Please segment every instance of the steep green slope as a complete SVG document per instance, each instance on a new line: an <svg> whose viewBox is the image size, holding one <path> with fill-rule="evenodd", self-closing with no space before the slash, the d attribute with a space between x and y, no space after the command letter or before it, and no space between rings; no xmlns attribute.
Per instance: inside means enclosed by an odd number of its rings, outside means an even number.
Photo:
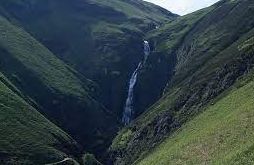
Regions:
<svg viewBox="0 0 254 165"><path fill-rule="evenodd" d="M138 81L136 86L136 90L141 92L136 93L136 99L135 101L137 114L141 114L147 107L152 105L155 101L159 100L162 94L165 89L165 87L171 78L175 73L175 66L177 62L177 58L175 52L178 47L181 43L186 33L206 14L214 8L211 7L206 9L205 9L184 17L180 17L174 21L170 23L165 25L158 29L153 31L146 36L147 40L148 40L155 46L153 52L149 55L149 59L147 61L147 65L143 69L138 78ZM154 87L156 83L156 88Z"/></svg>
<svg viewBox="0 0 254 165"><path fill-rule="evenodd" d="M81 96L86 94L86 91L82 87L81 81L71 72L65 64L58 59L47 49L20 28L17 28L11 24L5 19L2 17L0 17L1 26L0 28L1 38L0 42L2 50L6 51L14 56L13 58L18 60L21 63L29 70L34 70L35 74L39 77L42 82L50 88L57 89L63 94ZM62 78L65 78L65 81L61 81Z"/></svg>
<svg viewBox="0 0 254 165"><path fill-rule="evenodd" d="M128 127L121 131L114 141L109 151L112 161L116 164L130 164L162 142L166 138L172 134L177 130L185 123L204 110L209 103L234 84L237 79L250 71L253 66L253 48L240 49L247 41L251 46L251 39L254 34L254 22L252 18L254 14L253 5L253 1L249 0L235 1L223 0L210 7L180 18L152 32L147 38L155 44L155 50L153 54L160 54L165 57L171 70L162 70L167 77L167 87L165 88L163 97ZM149 62L155 66L158 65L159 61L154 60ZM156 81L156 73L150 78L154 80L153 85ZM142 85L147 85L146 81L141 79ZM145 69L143 74L150 74ZM150 88L152 91L153 87L151 84Z"/></svg>
<svg viewBox="0 0 254 165"><path fill-rule="evenodd" d="M0 73L0 132L1 130L0 139L0 164L43 164L50 163L62 160L67 157L71 156L78 156L81 152L75 141L68 135L59 128L53 124L44 117L28 104L24 99L19 96L20 94L16 88Z"/></svg>
<svg viewBox="0 0 254 165"><path fill-rule="evenodd" d="M254 152L253 148L254 142L253 126L254 118L254 110L253 112L254 104L253 100L254 98L254 88L253 73L248 81L243 83L238 84L211 104L204 108L204 112L186 124L179 130L157 147L142 160L136 163L142 165L151 165L186 164L224 164L231 165L253 164L253 156Z"/></svg>
<svg viewBox="0 0 254 165"><path fill-rule="evenodd" d="M143 57L143 39L145 32L155 28L155 26L167 21L175 19L177 16L155 5L138 0L133 0L129 1L125 0L116 0L112 1L100 0L74 0L70 2L69 0L26 0L24 1L20 0L16 1L2 0L0 3L0 12L14 23L20 25L34 37L61 59L86 76L99 84L101 91L98 95L99 100L109 109L121 116L123 107L127 94L127 90L128 80L137 64Z"/></svg>
<svg viewBox="0 0 254 165"><path fill-rule="evenodd" d="M91 92L96 89L93 82L90 81L81 76L74 70L65 64L60 60L46 48L22 29L13 25L4 18L0 16L0 57L1 61L0 65L0 69L7 78L19 89L29 102L47 117L71 135L81 144L90 151L101 151L110 141L116 130L117 124L116 118L108 113L103 106L91 97Z"/></svg>

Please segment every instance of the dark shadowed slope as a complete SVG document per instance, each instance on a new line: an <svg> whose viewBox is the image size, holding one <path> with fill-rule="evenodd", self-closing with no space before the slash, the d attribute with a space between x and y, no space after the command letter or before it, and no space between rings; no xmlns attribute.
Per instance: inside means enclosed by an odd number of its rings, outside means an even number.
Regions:
<svg viewBox="0 0 254 165"><path fill-rule="evenodd" d="M78 141L90 150L103 148L102 143L106 145L110 140L116 130L116 118L108 113L100 104L89 95L90 90L96 89L92 82L80 76L77 78L78 73L65 64L55 56L47 49L22 29L13 25L4 18L0 16L0 55L1 63L0 68L2 72L22 93L28 99L30 103L58 125L73 136Z"/></svg>
<svg viewBox="0 0 254 165"><path fill-rule="evenodd" d="M142 1L116 0L111 1L105 0L36 0L16 1L2 0L0 12L8 18L14 23L23 26L25 30L31 34L57 56L75 69L94 81L99 84L101 91L97 98L109 109L119 115L122 113L123 105L127 96L127 85L128 80L136 66L143 56L143 50L142 45L145 32L155 28L159 24L175 19L176 15L169 12L157 6Z"/></svg>
<svg viewBox="0 0 254 165"><path fill-rule="evenodd" d="M44 117L39 113L23 99L19 91L11 84L9 80L0 73L0 132L1 130L0 139L0 164L44 164L62 160L66 157L71 156L76 156L82 153L80 149L77 144L72 138L59 128L53 124Z"/></svg>

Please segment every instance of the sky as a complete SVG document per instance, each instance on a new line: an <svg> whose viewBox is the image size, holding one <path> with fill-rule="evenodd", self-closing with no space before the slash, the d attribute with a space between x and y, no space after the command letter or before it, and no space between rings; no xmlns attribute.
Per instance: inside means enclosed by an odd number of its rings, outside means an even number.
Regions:
<svg viewBox="0 0 254 165"><path fill-rule="evenodd" d="M150 2L151 2L167 9L172 12L180 15L184 15L200 9L211 5L220 0L144 0Z"/></svg>

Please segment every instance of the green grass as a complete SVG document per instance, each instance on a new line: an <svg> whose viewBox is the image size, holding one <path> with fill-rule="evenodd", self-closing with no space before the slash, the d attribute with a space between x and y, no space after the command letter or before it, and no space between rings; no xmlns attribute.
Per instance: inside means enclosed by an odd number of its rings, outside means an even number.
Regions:
<svg viewBox="0 0 254 165"><path fill-rule="evenodd" d="M150 3L145 2L131 1L117 0L117 1L97 0L89 0L94 3L95 3L112 8L117 11L120 12L124 13L127 17L131 18L135 18L146 19L147 21L152 20L157 22L162 21L168 21L168 19L172 13L169 12L165 10L163 10Z"/></svg>
<svg viewBox="0 0 254 165"><path fill-rule="evenodd" d="M188 164L244 164L253 164L254 158L253 156L254 152L253 148L254 142L254 136L253 132L254 126L254 109L253 111L254 103L253 101L254 97L254 80L239 88L234 88L224 97L217 101L212 105L207 106L204 112L196 117L191 121L186 124L179 130L167 139L142 160L136 164L143 165L151 165Z"/></svg>
<svg viewBox="0 0 254 165"><path fill-rule="evenodd" d="M167 50L169 55L171 51L172 53L176 47L180 44L181 44L186 34L194 27L197 22L201 19L213 9L213 7L209 7L193 13L192 13L182 17L179 17L175 20L169 23L164 24L163 26L158 29L155 30L148 33L147 37L149 40L153 40L156 41L156 51L162 52Z"/></svg>
<svg viewBox="0 0 254 165"><path fill-rule="evenodd" d="M119 136L116 136L116 137L113 142L111 146L112 149L117 148L123 149L126 148L128 143L126 143L130 140L129 138L131 137L132 133L132 131L127 128L123 130L119 133Z"/></svg>
<svg viewBox="0 0 254 165"><path fill-rule="evenodd" d="M50 51L33 38L27 33L23 29L13 26L12 24L2 17L0 17L0 43L1 47L8 51L14 58L23 64L26 68L30 70L49 88L55 89L61 93L69 95L83 96L87 93L83 88L80 80L68 69L67 65L54 56Z"/></svg>
<svg viewBox="0 0 254 165"><path fill-rule="evenodd" d="M66 147L68 146L74 149L77 147L74 141L64 132L59 128L53 124L39 113L14 92L7 86L13 86L1 73L0 75L1 78L0 83L0 133L0 164L43 164L61 160L65 157L67 157L66 151L70 152L69 147L69 149L62 146L64 142Z"/></svg>

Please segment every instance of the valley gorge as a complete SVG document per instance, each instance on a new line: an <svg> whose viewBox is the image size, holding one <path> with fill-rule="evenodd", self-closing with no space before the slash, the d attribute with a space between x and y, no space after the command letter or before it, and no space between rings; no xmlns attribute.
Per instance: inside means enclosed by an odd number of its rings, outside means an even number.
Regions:
<svg viewBox="0 0 254 165"><path fill-rule="evenodd" d="M254 19L254 0L222 0L208 7L183 16L175 14L151 3L139 0L0 0L0 164L7 165L59 164L90 165L124 165L225 164L253 164L253 133L254 113L253 108L254 90Z"/></svg>

